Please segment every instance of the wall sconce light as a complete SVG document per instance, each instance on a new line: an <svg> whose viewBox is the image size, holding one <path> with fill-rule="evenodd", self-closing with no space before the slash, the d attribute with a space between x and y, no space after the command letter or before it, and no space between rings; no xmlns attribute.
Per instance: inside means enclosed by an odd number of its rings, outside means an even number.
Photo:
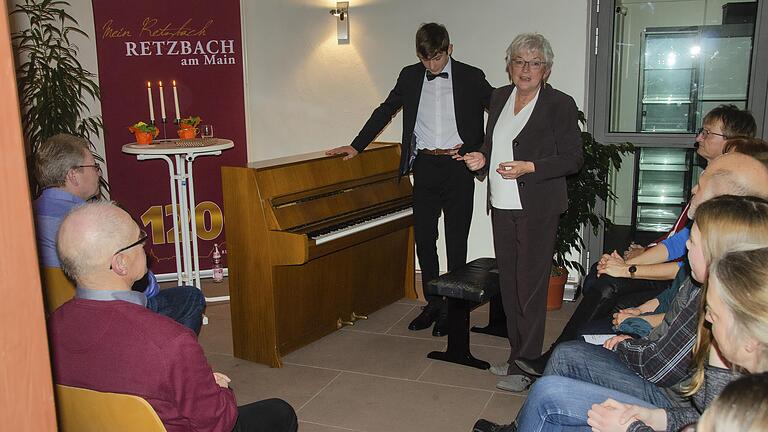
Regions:
<svg viewBox="0 0 768 432"><path fill-rule="evenodd" d="M336 9L329 10L331 14L337 17L337 34L338 44L349 44L349 14L348 10L349 6L349 2L337 2Z"/></svg>

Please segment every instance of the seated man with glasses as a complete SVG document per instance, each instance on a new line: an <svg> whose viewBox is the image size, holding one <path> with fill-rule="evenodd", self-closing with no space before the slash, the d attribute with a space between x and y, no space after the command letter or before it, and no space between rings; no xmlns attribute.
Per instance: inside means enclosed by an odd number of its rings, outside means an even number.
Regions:
<svg viewBox="0 0 768 432"><path fill-rule="evenodd" d="M88 143L82 138L66 134L57 134L41 144L35 156L35 175L42 193L33 203L39 256L41 265L48 267L61 267L56 248L58 231L62 220L72 209L81 205L99 193L101 168L90 151ZM148 300L147 308L173 319L199 333L202 323L202 315L206 299L196 287L184 286L159 290L154 274L149 270L134 286L135 290L144 292Z"/></svg>
<svg viewBox="0 0 768 432"><path fill-rule="evenodd" d="M594 333L599 326L586 326L586 324L598 320L604 324L608 323L620 325L624 319L637 314L654 312L659 304L656 297L670 287L681 264L675 259L685 253L685 245L689 232L686 227L690 222L687 216L688 206L686 204L672 230L647 247L631 244L621 257L616 253L603 255L598 262L594 263L583 282L583 298L559 336L548 350L537 358L516 360L516 365L528 375L541 376L554 349L560 343L576 339L584 333ZM731 105L719 105L706 114L702 121L703 127L695 134L697 153L708 163L722 154L728 139L738 137L753 137L756 132L756 123L750 112ZM662 315L643 318L652 326L659 324Z"/></svg>
<svg viewBox="0 0 768 432"><path fill-rule="evenodd" d="M194 334L176 323L145 308L146 298L143 293L131 290L132 284L146 273L146 256L141 244L147 237L126 212L109 202L97 202L83 205L69 213L61 223L57 239L62 268L78 285L74 299L64 304L51 315L48 324L55 381L60 384L100 391L135 395L143 398L152 406L167 431L254 432L295 432L298 426L295 412L290 405L279 399L268 399L238 407L228 377L211 369Z"/></svg>

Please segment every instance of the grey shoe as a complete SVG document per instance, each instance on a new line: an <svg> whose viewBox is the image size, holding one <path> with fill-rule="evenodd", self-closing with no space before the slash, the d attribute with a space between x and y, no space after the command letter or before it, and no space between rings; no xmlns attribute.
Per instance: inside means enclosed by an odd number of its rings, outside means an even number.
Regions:
<svg viewBox="0 0 768 432"><path fill-rule="evenodd" d="M490 366L489 370L493 375L500 376L508 376L509 374L509 367L510 367L509 363L504 362L506 363L495 365Z"/></svg>
<svg viewBox="0 0 768 432"><path fill-rule="evenodd" d="M522 375L511 375L497 382L496 387L502 390L513 392L522 392L527 390L533 382L534 380L528 376Z"/></svg>

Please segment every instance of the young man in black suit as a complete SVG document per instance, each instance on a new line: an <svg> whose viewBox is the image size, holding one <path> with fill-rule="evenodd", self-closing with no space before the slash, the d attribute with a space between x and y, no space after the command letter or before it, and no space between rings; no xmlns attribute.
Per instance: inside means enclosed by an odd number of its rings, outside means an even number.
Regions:
<svg viewBox="0 0 768 432"><path fill-rule="evenodd" d="M414 223L416 248L424 284L440 275L437 251L438 223L441 211L444 215L446 245L449 271L466 264L468 234L473 211L474 176L463 163L452 159L453 154L464 154L478 149L484 140L484 111L488 109L492 86L488 83L482 70L451 59L453 49L445 26L435 23L421 24L416 34L416 52L420 62L403 68L394 87L387 98L372 114L350 146L343 146L329 150L327 154L346 154L345 159L350 159L362 151L389 123L398 110L403 109L403 134L401 146L400 174L404 175L412 170L414 178ZM437 296L427 296L428 303L419 316L410 323L409 330L427 329L434 321L433 335L440 337L448 333L444 298Z"/></svg>

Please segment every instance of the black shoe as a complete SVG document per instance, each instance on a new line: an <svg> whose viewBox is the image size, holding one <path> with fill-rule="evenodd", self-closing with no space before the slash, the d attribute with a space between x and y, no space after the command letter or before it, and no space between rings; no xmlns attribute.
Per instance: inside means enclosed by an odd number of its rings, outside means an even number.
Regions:
<svg viewBox="0 0 768 432"><path fill-rule="evenodd" d="M517 428L514 423L507 425L500 425L489 421L484 419L479 419L475 424L473 428L472 432L516 432Z"/></svg>
<svg viewBox="0 0 768 432"><path fill-rule="evenodd" d="M540 356L534 359L524 359L522 358L515 360L515 364L517 365L520 370L529 375L535 377L541 377L543 374L548 361L551 355L551 351L548 351Z"/></svg>
<svg viewBox="0 0 768 432"><path fill-rule="evenodd" d="M440 337L444 336L448 334L449 328L448 314L441 311L435 323L432 331L432 335L436 337Z"/></svg>
<svg viewBox="0 0 768 432"><path fill-rule="evenodd" d="M427 328L433 324L437 318L440 313L440 307L427 304L423 309L419 316L417 317L409 324L408 329L411 330L422 330Z"/></svg>

